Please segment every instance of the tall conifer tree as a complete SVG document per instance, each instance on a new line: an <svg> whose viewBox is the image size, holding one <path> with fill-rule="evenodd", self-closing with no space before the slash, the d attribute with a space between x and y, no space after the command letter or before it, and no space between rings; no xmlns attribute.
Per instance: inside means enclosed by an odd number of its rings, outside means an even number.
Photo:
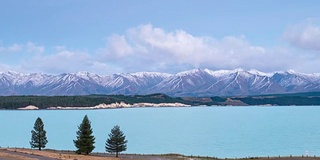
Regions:
<svg viewBox="0 0 320 160"><path fill-rule="evenodd" d="M76 133L77 135L77 139L73 141L76 147L77 148L76 153L81 154L85 154L87 155L92 152L95 147L94 145L95 141L95 137L92 135L93 133L91 126L91 123L88 118L86 114L82 122L78 128L79 129Z"/></svg>
<svg viewBox="0 0 320 160"><path fill-rule="evenodd" d="M112 153L116 153L116 157L118 157L118 153L124 151L126 151L127 147L127 140L125 140L126 137L122 131L121 131L119 126L117 125L110 131L112 132L108 135L109 137L106 141L106 151Z"/></svg>
<svg viewBox="0 0 320 160"><path fill-rule="evenodd" d="M48 141L47 142L46 131L44 129L44 124L41 118L39 117L35 120L34 128L31 132L32 135L30 143L32 149L33 148L38 148L40 151L43 148L45 148Z"/></svg>

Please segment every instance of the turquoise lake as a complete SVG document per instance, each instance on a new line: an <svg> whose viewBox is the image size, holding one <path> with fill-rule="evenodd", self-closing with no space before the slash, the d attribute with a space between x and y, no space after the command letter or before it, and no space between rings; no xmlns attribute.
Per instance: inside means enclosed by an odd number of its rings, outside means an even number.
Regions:
<svg viewBox="0 0 320 160"><path fill-rule="evenodd" d="M47 148L63 150L75 150L73 141L76 137L77 126L81 123L83 116L87 114L91 122L94 134L96 138L95 148L94 152L105 152L105 142L109 133L113 126L119 125L127 137L128 143L128 148L126 153L156 154L167 153L178 153L188 155L192 155L213 156L223 158L227 157L270 156L274 156L305 155L307 150L309 155L316 155L320 156L320 106L296 106L268 107L253 106L249 107L198 107L176 108L138 108L116 109L90 110L42 110L28 111L4 110L0 111L0 127L1 131L0 142L0 147L21 147L30 148L29 142L31 138L31 131L37 117L41 117L45 125L48 141Z"/></svg>

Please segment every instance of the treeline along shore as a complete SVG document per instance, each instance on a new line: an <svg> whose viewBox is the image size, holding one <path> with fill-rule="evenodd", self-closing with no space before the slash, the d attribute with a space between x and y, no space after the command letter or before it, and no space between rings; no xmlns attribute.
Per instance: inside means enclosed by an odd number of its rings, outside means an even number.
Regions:
<svg viewBox="0 0 320 160"><path fill-rule="evenodd" d="M283 106L298 105L302 106L309 105L320 105L320 92L309 92L307 93L281 94L277 95L266 95L248 96L212 97L171 97L164 94L136 95L94 95L72 96L32 96L28 95L24 96L0 96L0 109L14 109L23 108L27 106L35 106L39 109L82 109L80 108L89 109L114 108L139 107L150 107L169 106L174 107L197 106L201 105L210 106L218 105L219 106L249 106L253 105L276 106Z"/></svg>

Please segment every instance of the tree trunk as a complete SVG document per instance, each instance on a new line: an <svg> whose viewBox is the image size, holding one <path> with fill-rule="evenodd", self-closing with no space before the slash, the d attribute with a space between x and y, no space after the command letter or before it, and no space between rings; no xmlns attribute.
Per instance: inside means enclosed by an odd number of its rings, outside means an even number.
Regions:
<svg viewBox="0 0 320 160"><path fill-rule="evenodd" d="M116 152L116 157L118 157L118 152Z"/></svg>
<svg viewBox="0 0 320 160"><path fill-rule="evenodd" d="M39 134L38 135L39 144L38 145L39 145L39 151L41 151L41 147L43 146L41 145L41 136L40 136L40 131L39 131ZM40 129L39 129L40 130Z"/></svg>

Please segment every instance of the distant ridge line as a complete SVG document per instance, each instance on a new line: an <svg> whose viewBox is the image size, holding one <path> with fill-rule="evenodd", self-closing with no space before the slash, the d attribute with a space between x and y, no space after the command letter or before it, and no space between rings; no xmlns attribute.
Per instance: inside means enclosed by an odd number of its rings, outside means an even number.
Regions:
<svg viewBox="0 0 320 160"><path fill-rule="evenodd" d="M305 92L316 92L320 91L320 73L309 74L296 72L291 70L267 73L256 70L245 70L241 69L229 70L194 69L173 74L156 72L117 73L109 75L101 75L88 72L69 73L65 73L57 75L53 75L40 73L22 73L9 71L0 73L0 95L79 95L102 94L119 94L130 95L143 94L162 93L171 96L177 96L181 97L188 96L193 96L197 97L206 96L231 96L252 95L275 94L281 94Z"/></svg>

